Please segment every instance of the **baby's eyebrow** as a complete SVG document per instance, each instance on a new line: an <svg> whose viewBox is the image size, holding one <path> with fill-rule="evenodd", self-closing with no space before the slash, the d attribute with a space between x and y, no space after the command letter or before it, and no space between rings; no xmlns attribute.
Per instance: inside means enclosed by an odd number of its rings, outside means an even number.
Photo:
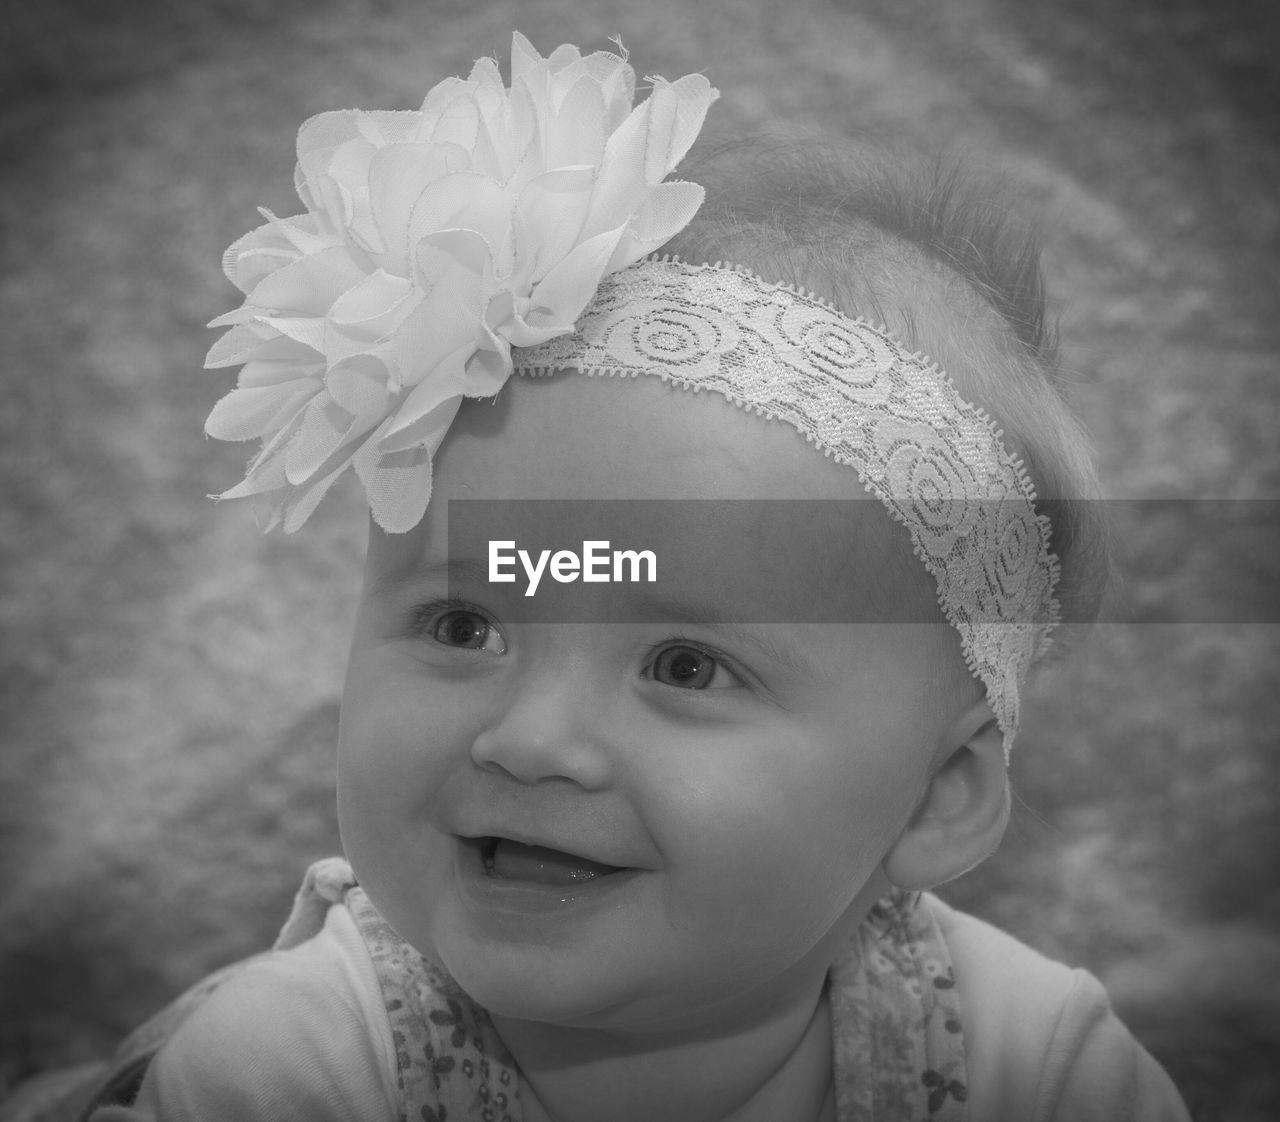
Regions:
<svg viewBox="0 0 1280 1122"><path fill-rule="evenodd" d="M726 635L734 644L743 644L753 647L767 659L796 675L807 675L813 673L813 667L802 651L790 645L777 642L761 627L742 622L734 622L732 613L709 606L701 599L693 600L670 596L654 596L638 591L629 601L647 617L678 626L682 624L706 627ZM770 627L782 627L781 623Z"/></svg>
<svg viewBox="0 0 1280 1122"><path fill-rule="evenodd" d="M383 599L407 585L444 579L483 584L488 582L488 568L485 562L472 558L451 558L435 560L425 560L410 567L400 567L380 575L372 584L371 593L374 598Z"/></svg>
<svg viewBox="0 0 1280 1122"><path fill-rule="evenodd" d="M776 642L768 634L746 625L714 622L708 625L728 632L733 640L756 648L770 662L797 676L812 676L813 668L809 660L798 650Z"/></svg>

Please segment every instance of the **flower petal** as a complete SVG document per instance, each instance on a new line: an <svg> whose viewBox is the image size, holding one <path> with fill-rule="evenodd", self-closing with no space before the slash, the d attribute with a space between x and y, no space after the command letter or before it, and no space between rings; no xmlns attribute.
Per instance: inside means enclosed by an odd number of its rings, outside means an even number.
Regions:
<svg viewBox="0 0 1280 1122"><path fill-rule="evenodd" d="M426 450L410 450L384 455L365 484L373 519L382 530L389 533L406 533L420 522L430 499L432 487L432 458Z"/></svg>
<svg viewBox="0 0 1280 1122"><path fill-rule="evenodd" d="M646 104L652 106L646 149L645 178L650 185L659 182L684 158L704 123L706 114L718 94L703 74L690 74L670 83L653 77L654 89Z"/></svg>
<svg viewBox="0 0 1280 1122"><path fill-rule="evenodd" d="M308 212L323 213L334 223L336 229L343 229L341 200L336 184L328 173L328 164L334 152L350 141L368 144L360 136L357 111L346 110L321 113L308 119L299 130L297 141L297 165L295 171L295 187Z"/></svg>
<svg viewBox="0 0 1280 1122"><path fill-rule="evenodd" d="M256 460L242 481L233 487L215 496L219 500L243 498L280 490L288 485L285 475L283 455L272 458Z"/></svg>
<svg viewBox="0 0 1280 1122"><path fill-rule="evenodd" d="M360 135L359 118L363 115L361 110L332 110L316 114L304 121L298 132L296 147L297 159L301 162L316 154L330 151Z"/></svg>
<svg viewBox="0 0 1280 1122"><path fill-rule="evenodd" d="M476 96L480 112L475 142L470 153L470 169L505 184L516 165L516 161L526 142L516 140L513 135L513 116L509 100L495 62L489 58L477 63L472 76L480 72L483 77ZM489 63L489 68L482 70L482 63Z"/></svg>
<svg viewBox="0 0 1280 1122"><path fill-rule="evenodd" d="M473 289L484 286L492 277L492 252L490 243L480 231L464 228L454 228L436 232L421 239L416 248L416 275L422 280L424 289L432 284L456 286L455 299L478 313L481 306Z"/></svg>
<svg viewBox="0 0 1280 1122"><path fill-rule="evenodd" d="M557 265L533 291L530 297L531 310L524 318L528 328L534 331L550 329L558 333L571 331L574 323L593 295L623 232L619 229L605 232L579 245ZM510 342L517 346L528 346L555 336L545 335L535 339L513 331Z"/></svg>
<svg viewBox="0 0 1280 1122"><path fill-rule="evenodd" d="M317 354L324 354L326 320L319 316L304 316L302 317L261 317L261 322L274 328L287 337Z"/></svg>
<svg viewBox="0 0 1280 1122"><path fill-rule="evenodd" d="M495 58L487 56L481 56L473 65L467 79L468 84L479 91L488 92L500 97L505 96L505 90L499 66Z"/></svg>
<svg viewBox="0 0 1280 1122"><path fill-rule="evenodd" d="M702 75L690 75L673 84L659 83L650 98L632 112L607 141L591 216L584 228L584 236L590 236L619 224L640 205L648 189L660 182L684 156L704 121L707 110L718 94Z"/></svg>
<svg viewBox="0 0 1280 1122"><path fill-rule="evenodd" d="M204 364L206 369L237 365L255 357L258 350L267 341L277 339L280 333L274 329L255 323L235 326L214 342L207 354Z"/></svg>
<svg viewBox="0 0 1280 1122"><path fill-rule="evenodd" d="M216 342L210 352L210 358L217 359L209 366L222 366L248 362L292 364L300 368L310 365L322 358L311 349L282 335L273 328L261 323L253 323L229 332ZM246 332L242 338L246 340L259 332L260 342L251 346L244 342L232 339L233 334L241 331ZM227 358L223 358L220 349L225 343Z"/></svg>
<svg viewBox="0 0 1280 1122"><path fill-rule="evenodd" d="M344 248L336 248L297 260L263 278L250 293L250 300L257 306L275 313L298 313L323 316L339 296L363 279L366 274L353 260L349 251Z"/></svg>
<svg viewBox="0 0 1280 1122"><path fill-rule="evenodd" d="M223 254L222 269L227 278L243 292L249 293L264 276L297 260L300 254L296 246L269 222L255 229L232 244Z"/></svg>
<svg viewBox="0 0 1280 1122"><path fill-rule="evenodd" d="M701 185L679 181L661 183L650 189L647 200L627 226L605 270L606 274L611 273L643 258L664 244L689 223L703 201L705 192Z"/></svg>
<svg viewBox="0 0 1280 1122"><path fill-rule="evenodd" d="M465 80L455 77L450 77L441 81L428 92L420 109L421 122L417 138L421 141L432 141L436 140L458 142L455 138L448 136L447 132L436 136L442 120L450 113L457 113L457 103L461 100L464 104L470 97ZM464 149L470 148L470 144L463 144Z"/></svg>
<svg viewBox="0 0 1280 1122"><path fill-rule="evenodd" d="M328 311L327 323L343 330L348 337L374 342L390 334L408 312L416 290L407 278L393 275L379 269L342 294Z"/></svg>
<svg viewBox="0 0 1280 1122"><path fill-rule="evenodd" d="M480 115L473 90L464 82L453 87L453 96L442 100L440 111L430 136L432 143L453 144L469 152L474 146L479 126Z"/></svg>
<svg viewBox="0 0 1280 1122"><path fill-rule="evenodd" d="M259 208L259 212L268 219L268 224L259 230L269 229L301 255L315 254L341 245L341 238L330 232L320 229L316 216L309 213L282 219L266 208Z"/></svg>
<svg viewBox="0 0 1280 1122"><path fill-rule="evenodd" d="M404 385L415 386L438 368L447 356L460 348L475 346L478 300L469 298L473 294L467 293L462 300L458 289L452 285L440 285L408 315L390 342L390 352L395 361L398 380Z"/></svg>
<svg viewBox="0 0 1280 1122"><path fill-rule="evenodd" d="M526 37L517 31L513 31L510 59L510 67L513 86L527 75L541 67L545 69L545 61L537 50Z"/></svg>
<svg viewBox="0 0 1280 1122"><path fill-rule="evenodd" d="M293 492L284 503L272 510L276 523L283 517L283 529L286 534L292 534L304 524L336 481L346 472L350 465L349 460L343 460L334 470L308 485Z"/></svg>
<svg viewBox="0 0 1280 1122"><path fill-rule="evenodd" d="M475 351L474 339L468 341L440 360L431 371L431 377L423 379L413 387L390 419L386 432L387 437L395 436L403 432L440 405L444 401L464 394L467 388L466 362Z"/></svg>
<svg viewBox="0 0 1280 1122"><path fill-rule="evenodd" d="M419 140L420 113L410 110L357 111L355 126L359 135L377 147L413 142Z"/></svg>
<svg viewBox="0 0 1280 1122"><path fill-rule="evenodd" d="M376 435L355 454L353 464L365 488L374 522L387 533L407 532L420 522L430 499L432 484L432 449L416 448L389 453L378 450ZM442 416L441 434L452 421L453 412Z"/></svg>
<svg viewBox="0 0 1280 1122"><path fill-rule="evenodd" d="M380 451L391 453L417 447L425 447L434 454L463 399L463 394L454 394L403 429L394 431L388 426L379 442Z"/></svg>
<svg viewBox="0 0 1280 1122"><path fill-rule="evenodd" d="M590 166L560 168L543 173L530 181L522 191L517 201L513 225L515 261L521 284L536 284L571 251L578 241L591 204L596 169Z"/></svg>
<svg viewBox="0 0 1280 1122"><path fill-rule="evenodd" d="M357 420L377 417L379 421L385 416L388 407L387 372L385 366L373 355L355 355L330 368L325 376L324 385L335 403Z"/></svg>
<svg viewBox="0 0 1280 1122"><path fill-rule="evenodd" d="M556 48L546 60L548 68L553 75L581 64L582 58L579 48L569 43L563 43Z"/></svg>
<svg viewBox="0 0 1280 1122"><path fill-rule="evenodd" d="M595 166L602 162L606 139L605 127L606 107L604 96L597 80L585 74L570 87L557 109L555 127L547 138L545 152L547 163L551 169L581 164Z"/></svg>
<svg viewBox="0 0 1280 1122"><path fill-rule="evenodd" d="M301 409L322 387L314 378L299 378L272 386L236 388L216 403L205 423L206 434L217 439L232 441L240 441L257 438L276 431Z"/></svg>
<svg viewBox="0 0 1280 1122"><path fill-rule="evenodd" d="M506 337L497 340L499 346L478 348L466 362L466 384L465 397L493 397L499 392L512 373L511 345Z"/></svg>
<svg viewBox="0 0 1280 1122"><path fill-rule="evenodd" d="M206 326L210 328L230 327L251 322L260 319L263 310L246 301L241 306L211 320Z"/></svg>
<svg viewBox="0 0 1280 1122"><path fill-rule="evenodd" d="M319 361L309 364L298 361L295 355L284 361L267 358L256 358L250 361L243 367L237 380L237 387L242 389L257 388L280 385L299 377L315 379L319 383L324 370L324 361Z"/></svg>
<svg viewBox="0 0 1280 1122"><path fill-rule="evenodd" d="M464 171L468 165L467 153L455 145L433 145L400 143L383 148L374 155L369 168L369 198L371 210L379 231L383 251L387 256L387 267L402 276L408 276L408 266L410 217L426 186L444 177Z"/></svg>
<svg viewBox="0 0 1280 1122"><path fill-rule="evenodd" d="M312 477L349 438L353 421L353 417L325 392L317 396L306 408L299 427L289 446L285 461L287 481L295 485L303 483Z"/></svg>
<svg viewBox="0 0 1280 1122"><path fill-rule="evenodd" d="M423 238L449 229L464 228L476 231L491 244L499 242L510 222L510 206L502 186L485 176L468 172L453 174L435 181L423 190L413 206L407 232L407 244L411 254Z"/></svg>

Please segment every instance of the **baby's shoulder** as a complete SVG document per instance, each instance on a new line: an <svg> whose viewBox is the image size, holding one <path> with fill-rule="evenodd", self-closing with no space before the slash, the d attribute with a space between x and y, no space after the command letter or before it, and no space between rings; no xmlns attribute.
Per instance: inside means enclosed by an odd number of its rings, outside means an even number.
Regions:
<svg viewBox="0 0 1280 1122"><path fill-rule="evenodd" d="M963 1022L971 1118L1024 1121L1062 1119L1084 1122L1183 1120L1188 1116L1173 1083L1113 1012L1105 989L1091 973L1054 961L989 923L954 909L934 896L925 896L950 953Z"/></svg>
<svg viewBox="0 0 1280 1122"><path fill-rule="evenodd" d="M254 958L232 972L180 1017L151 1061L136 1098L129 1108L108 1108L93 1115L95 1122L138 1122L153 1118L192 1117L299 1119L395 1117L395 1054L375 973L354 920L343 903L330 907L320 930L294 946Z"/></svg>
<svg viewBox="0 0 1280 1122"><path fill-rule="evenodd" d="M1050 1022L1079 986L1091 983L1105 1002L1105 993L1091 975L1050 958L984 920L954 908L936 896L925 894L924 902L933 915L950 954L958 988L968 1007L981 1017L986 1011L1000 1012L1000 1021L1007 1021L1009 1014L1020 1010L1026 1013L1023 1023L1028 1027L1038 1019Z"/></svg>

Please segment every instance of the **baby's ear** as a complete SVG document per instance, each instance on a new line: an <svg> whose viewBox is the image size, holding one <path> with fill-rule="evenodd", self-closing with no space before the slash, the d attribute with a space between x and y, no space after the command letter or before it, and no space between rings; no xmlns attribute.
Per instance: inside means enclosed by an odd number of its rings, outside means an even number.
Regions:
<svg viewBox="0 0 1280 1122"><path fill-rule="evenodd" d="M1010 801L1002 734L984 700L967 711L955 725L944 752L913 815L882 862L883 871L893 885L907 889L926 889L949 881L984 861L997 848L1008 822Z"/></svg>

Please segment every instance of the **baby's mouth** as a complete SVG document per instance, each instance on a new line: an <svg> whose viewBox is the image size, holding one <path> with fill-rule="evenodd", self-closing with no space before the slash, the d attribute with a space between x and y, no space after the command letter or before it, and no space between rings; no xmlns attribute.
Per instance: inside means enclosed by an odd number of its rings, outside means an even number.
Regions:
<svg viewBox="0 0 1280 1122"><path fill-rule="evenodd" d="M478 839L482 864L487 875L504 879L529 881L551 885L569 885L578 884L622 871L619 867L603 864L581 856L542 846L524 844L502 837L489 836Z"/></svg>

